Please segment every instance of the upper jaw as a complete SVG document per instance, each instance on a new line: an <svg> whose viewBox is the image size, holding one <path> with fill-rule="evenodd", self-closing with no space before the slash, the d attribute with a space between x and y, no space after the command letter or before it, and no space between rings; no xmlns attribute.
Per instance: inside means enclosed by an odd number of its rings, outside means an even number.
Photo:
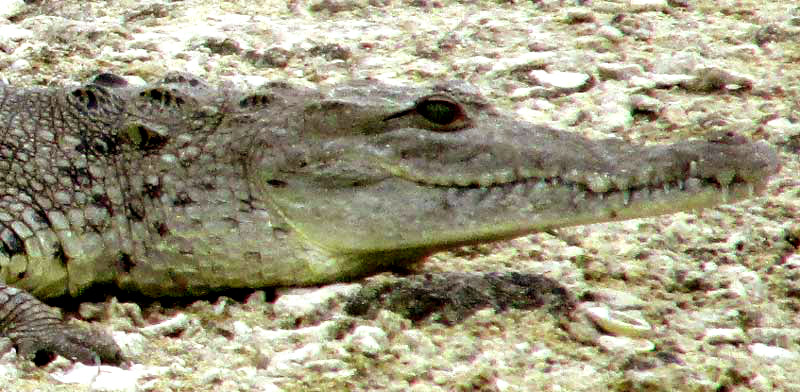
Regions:
<svg viewBox="0 0 800 392"><path fill-rule="evenodd" d="M649 146L636 146L615 139L589 140L570 133L541 128L527 134L512 132L508 139L516 141L516 147L508 144L480 142L476 143L449 143L444 140L427 140L442 145L436 148L441 154L405 151L394 154L393 161L384 165L393 175L427 186L458 188L485 188L529 181L548 181L579 187L590 193L628 192L651 188L692 188L700 184L713 185L723 191L733 185L748 186L756 192L763 190L768 178L779 170L780 162L776 151L765 142L751 142L736 133L714 134L703 140L685 141L669 145Z"/></svg>

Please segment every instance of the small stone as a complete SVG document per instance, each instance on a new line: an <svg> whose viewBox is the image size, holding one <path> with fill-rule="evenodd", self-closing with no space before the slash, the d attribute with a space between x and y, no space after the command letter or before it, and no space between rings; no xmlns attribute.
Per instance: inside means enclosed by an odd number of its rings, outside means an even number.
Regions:
<svg viewBox="0 0 800 392"><path fill-rule="evenodd" d="M693 91L705 92L717 90L727 90L750 89L754 84L754 80L752 76L742 74L716 67L699 67L693 71L693 78L680 84L688 90Z"/></svg>
<svg viewBox="0 0 800 392"><path fill-rule="evenodd" d="M586 87L591 79L590 75L584 73L568 72L564 72L558 71L550 72L542 70L533 70L528 74L533 82L542 86L559 90L562 92L571 92L578 91Z"/></svg>
<svg viewBox="0 0 800 392"><path fill-rule="evenodd" d="M740 265L722 265L719 270L719 276L728 283L727 293L732 297L745 298L754 303L762 301L766 295L767 289L757 272Z"/></svg>
<svg viewBox="0 0 800 392"><path fill-rule="evenodd" d="M651 112L656 113L660 112L664 105L660 100L644 95L640 94L636 94L631 96L631 105L637 110L643 112Z"/></svg>
<svg viewBox="0 0 800 392"><path fill-rule="evenodd" d="M496 61L489 72L487 76L490 77L497 74L511 72L521 68L541 68L549 64L555 60L555 53L551 51L540 51L536 52L529 52L516 57L502 58Z"/></svg>
<svg viewBox="0 0 800 392"><path fill-rule="evenodd" d="M790 347L794 341L800 341L800 330L793 328L768 328L751 328L747 331L752 341L769 345L773 345L783 347Z"/></svg>
<svg viewBox="0 0 800 392"><path fill-rule="evenodd" d="M144 336L168 336L177 334L187 329L189 325L189 318L185 313L180 313L170 319L156 324L141 328L140 331Z"/></svg>
<svg viewBox="0 0 800 392"><path fill-rule="evenodd" d="M277 352L271 359L267 370L271 373L278 374L290 374L299 366L312 359L319 358L324 350L321 343L308 343L297 349Z"/></svg>
<svg viewBox="0 0 800 392"><path fill-rule="evenodd" d="M361 286L357 284L332 284L316 288L299 288L279 290L278 297L273 305L274 312L279 315L293 319L305 319L314 320L316 316L329 313L331 309L331 305L336 299L353 295L359 290Z"/></svg>
<svg viewBox="0 0 800 392"><path fill-rule="evenodd" d="M571 24L580 23L585 23L594 22L595 18L594 14L591 9L587 8L582 8L574 7L566 10L566 22Z"/></svg>
<svg viewBox="0 0 800 392"><path fill-rule="evenodd" d="M660 113L660 118L672 125L681 127L688 124L688 116L686 112L683 107L679 104L675 103L671 103L664 106L664 107Z"/></svg>
<svg viewBox="0 0 800 392"><path fill-rule="evenodd" d="M53 379L65 384L76 384L90 387L92 391L123 392L133 392L138 390L138 382L141 377L149 375L150 371L146 368L140 365L135 365L129 369L122 369L118 367L106 366L88 366L77 362L70 370L56 372L52 374Z"/></svg>
<svg viewBox="0 0 800 392"><path fill-rule="evenodd" d="M145 326L146 323L142 314L141 308L138 304L129 302L121 303L118 302L114 299L108 307L109 318L110 317L116 326L122 324L133 326Z"/></svg>
<svg viewBox="0 0 800 392"><path fill-rule="evenodd" d="M650 74L649 77L659 88L667 88L677 86L686 83L692 82L695 78L692 76L684 74Z"/></svg>
<svg viewBox="0 0 800 392"><path fill-rule="evenodd" d="M23 12L27 6L27 1L23 0L5 0L0 3L0 18L7 19L12 18Z"/></svg>
<svg viewBox="0 0 800 392"><path fill-rule="evenodd" d="M655 345L652 341L645 339L636 339L623 336L619 336L601 335L596 341L597 345L598 345L607 351L614 353L625 353L629 354L647 352L654 350Z"/></svg>
<svg viewBox="0 0 800 392"><path fill-rule="evenodd" d="M11 71L20 72L31 68L31 65L29 61L25 59L18 59L13 62L9 67Z"/></svg>
<svg viewBox="0 0 800 392"><path fill-rule="evenodd" d="M597 31L597 35L606 39L611 42L615 43L620 42L624 38L624 34L620 30L613 26L608 25L604 25Z"/></svg>
<svg viewBox="0 0 800 392"><path fill-rule="evenodd" d="M707 343L714 344L732 344L745 342L746 338L744 331L740 328L710 328L705 331L704 338Z"/></svg>
<svg viewBox="0 0 800 392"><path fill-rule="evenodd" d="M403 347L407 347L419 355L427 357L433 356L437 353L438 349L429 336L416 329L412 329L410 330L402 331L400 335L401 343L403 343Z"/></svg>
<svg viewBox="0 0 800 392"><path fill-rule="evenodd" d="M99 320L103 318L105 314L105 305L103 304L92 303L84 302L79 305L78 314L85 320Z"/></svg>
<svg viewBox="0 0 800 392"><path fill-rule="evenodd" d="M211 368L201 375L200 374L200 379L201 383L206 385L221 382L227 375L228 371L225 369L215 368Z"/></svg>
<svg viewBox="0 0 800 392"><path fill-rule="evenodd" d="M327 12L331 14L347 11L351 11L367 7L368 5L368 1L354 0L320 0L314 1L308 7L311 12Z"/></svg>
<svg viewBox="0 0 800 392"><path fill-rule="evenodd" d="M386 332L379 328L370 326L359 326L347 337L347 342L355 349L360 352L370 355L375 355L386 350L388 343L388 338Z"/></svg>
<svg viewBox="0 0 800 392"><path fill-rule="evenodd" d="M633 76L628 80L631 87L641 90L649 90L657 88L657 84L654 80L647 77L639 76Z"/></svg>
<svg viewBox="0 0 800 392"><path fill-rule="evenodd" d="M266 294L264 290L258 290L247 296L244 302L248 306L256 308L261 308L267 303L266 298Z"/></svg>
<svg viewBox="0 0 800 392"><path fill-rule="evenodd" d="M13 25L0 25L0 50L7 53L12 53L24 42L34 37L34 33L30 30L22 28L12 24ZM1 4L0 8L2 8Z"/></svg>
<svg viewBox="0 0 800 392"><path fill-rule="evenodd" d="M0 364L0 382L6 383L20 378L22 374L18 367L13 364Z"/></svg>
<svg viewBox="0 0 800 392"><path fill-rule="evenodd" d="M766 345L761 343L755 343L747 347L753 355L759 357L764 360L771 361L781 360L788 361L796 361L800 359L800 355L796 352L779 347Z"/></svg>
<svg viewBox="0 0 800 392"><path fill-rule="evenodd" d="M635 12L666 11L669 7L667 0L629 0L629 10Z"/></svg>
<svg viewBox="0 0 800 392"><path fill-rule="evenodd" d="M621 91L611 90L599 97L600 103L598 111L599 117L597 122L602 124L601 130L608 132L613 132L630 128L633 122L632 109L629 96Z"/></svg>
<svg viewBox="0 0 800 392"><path fill-rule="evenodd" d="M612 310L605 307L597 306L585 308L585 312L593 322L603 330L614 335L632 337L639 337L649 333L653 329L650 325L641 315L638 311L630 311L624 312Z"/></svg>
<svg viewBox="0 0 800 392"><path fill-rule="evenodd" d="M791 140L800 138L800 122L794 122L785 117L781 117L768 121L764 126L764 130L768 136L768 141L774 144L786 144Z"/></svg>
<svg viewBox="0 0 800 392"><path fill-rule="evenodd" d="M600 77L602 79L627 80L634 76L641 76L644 74L644 70L642 66L638 64L603 63L597 64L597 70Z"/></svg>
<svg viewBox="0 0 800 392"><path fill-rule="evenodd" d="M145 352L147 341L143 335L139 333L129 333L118 331L113 331L112 336L126 358L134 359L140 357Z"/></svg>
<svg viewBox="0 0 800 392"><path fill-rule="evenodd" d="M676 53L664 54L658 57L653 60L652 71L655 74L688 75L692 73L696 69L706 65L707 59L695 51L688 50L684 50Z"/></svg>

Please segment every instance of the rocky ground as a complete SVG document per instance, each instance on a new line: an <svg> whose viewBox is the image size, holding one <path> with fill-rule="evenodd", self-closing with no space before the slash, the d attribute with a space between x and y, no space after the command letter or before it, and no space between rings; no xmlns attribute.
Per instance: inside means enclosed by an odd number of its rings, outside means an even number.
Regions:
<svg viewBox="0 0 800 392"><path fill-rule="evenodd" d="M155 81L169 70L190 71L212 82L249 86L277 79L313 86L366 76L402 84L457 77L477 84L491 101L523 118L595 137L615 136L641 143L667 142L729 129L773 143L782 154L783 168L762 198L694 213L566 229L436 255L415 269L430 273L505 271L540 274L560 284L577 301L574 311L559 305L556 292L539 308L498 310L488 307L455 322L440 313L413 322L396 310L372 310L366 318L345 313L347 301L365 282L313 288L258 291L232 299L225 297L174 304L116 302L80 305L78 315L112 331L134 361L130 369L85 367L59 359L42 368L18 360L7 342L0 360L0 380L7 391L169 391L390 390L437 391L466 390L517 391L800 391L800 158L800 45L800 7L784 1L742 0L497 1L379 0L97 1L4 1L0 6L0 71L6 82L14 85L63 86L81 82L100 72L114 72L132 80ZM385 286L397 278L387 274L364 281Z"/></svg>

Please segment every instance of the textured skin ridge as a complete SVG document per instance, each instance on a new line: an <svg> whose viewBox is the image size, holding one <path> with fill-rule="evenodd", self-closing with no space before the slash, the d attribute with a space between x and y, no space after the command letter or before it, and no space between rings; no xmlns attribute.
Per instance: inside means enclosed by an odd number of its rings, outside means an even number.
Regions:
<svg viewBox="0 0 800 392"><path fill-rule="evenodd" d="M66 326L52 311L33 297L77 296L93 285L110 284L122 290L150 296L192 296L223 289L315 284L352 279L420 260L435 251L566 226L650 216L738 201L759 194L779 165L776 152L764 142L751 142L733 133L663 146L636 146L616 140L589 140L578 135L520 121L491 107L473 88L455 81L422 88L390 86L374 81L357 81L314 91L274 82L251 92L211 88L194 76L172 72L159 84L132 87L121 77L104 73L85 86L63 89L16 88L0 84L0 221L0 279L18 289L0 284L0 332L12 338L25 358L40 352L55 352L83 362L120 362L119 351L108 336Z"/></svg>

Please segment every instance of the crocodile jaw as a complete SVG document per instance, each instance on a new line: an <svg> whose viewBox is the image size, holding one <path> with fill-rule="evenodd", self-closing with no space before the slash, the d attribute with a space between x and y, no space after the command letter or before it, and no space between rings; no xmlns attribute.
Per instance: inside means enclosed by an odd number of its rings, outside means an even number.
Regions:
<svg viewBox="0 0 800 392"><path fill-rule="evenodd" d="M683 142L665 146L632 146L616 140L589 140L567 133L515 122L511 134L487 138L476 135L433 135L416 132L383 134L355 144L368 147L327 162L324 170L310 166L305 173L296 172L278 189L267 189L273 202L296 232L306 241L333 256L354 257L364 263L375 254L391 263L392 253L422 255L466 244L497 240L560 227L637 218L690 210L739 201L756 195L764 190L767 180L779 167L777 153L764 142L751 143L736 135L728 135L719 140ZM362 168L378 166L389 175L368 177L354 182L330 180L338 170L329 165L338 165Z"/></svg>

